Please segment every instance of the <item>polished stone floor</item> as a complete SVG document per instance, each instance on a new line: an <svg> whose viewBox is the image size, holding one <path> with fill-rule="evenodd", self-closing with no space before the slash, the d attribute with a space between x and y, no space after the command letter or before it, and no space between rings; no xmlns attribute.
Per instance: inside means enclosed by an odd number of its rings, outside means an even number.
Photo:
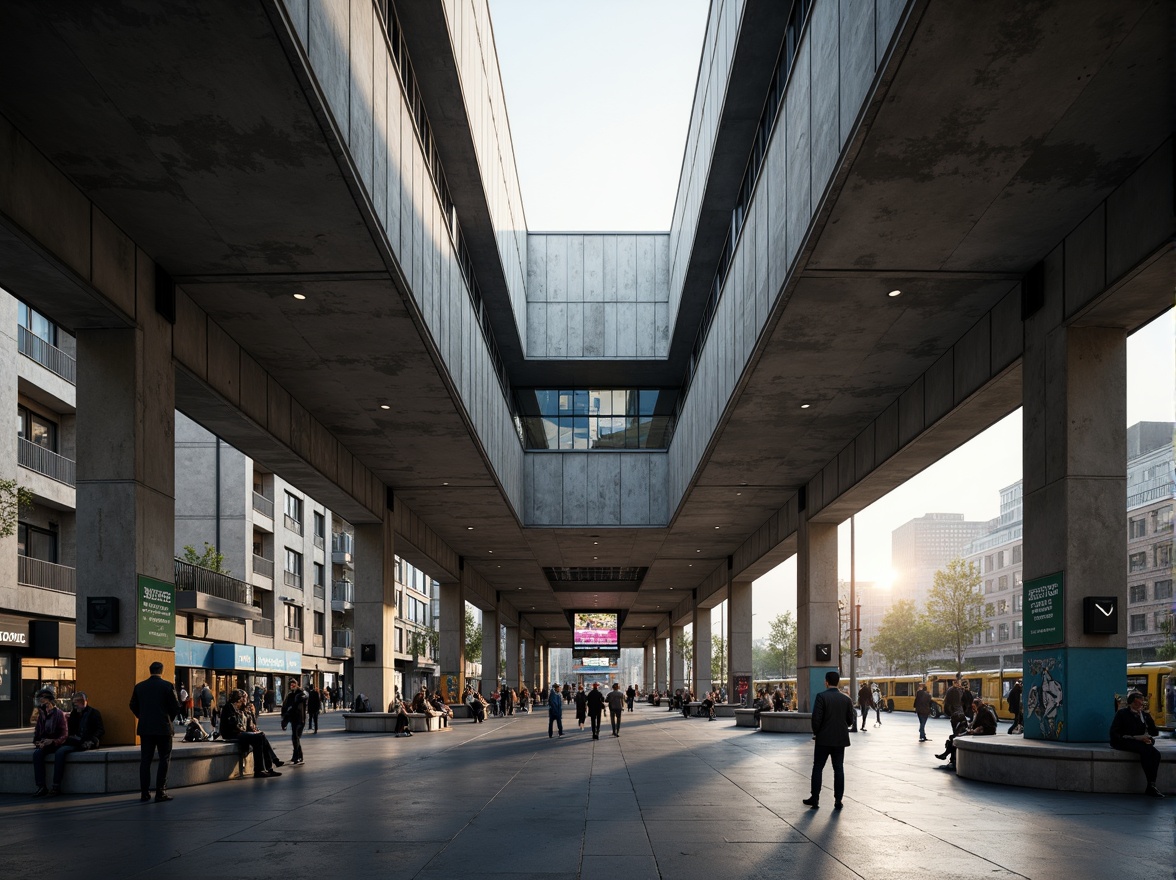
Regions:
<svg viewBox="0 0 1176 880"><path fill-rule="evenodd" d="M431 879L485 874L539 878L666 878L672 880L781 877L832 880L843 878L1032 878L1036 880L1154 880L1174 877L1176 797L1161 801L1127 795L1080 795L992 786L958 779L934 759L946 733L946 721L928 723L932 742L919 745L913 716L884 715L882 726L857 735L847 755L848 793L843 811L833 811L829 769L821 809L811 812L799 802L807 796L812 747L807 736L756 733L727 719L709 723L641 705L625 718L619 740L604 732L596 743L565 712L565 737L548 740L545 712L476 724L460 720L450 732L401 737L343 734L339 715L325 715L322 733L305 737L306 765L284 767L281 779L247 779L174 791L173 803L140 805L137 795L61 797L51 802L0 795L0 879L210 877L277 878L356 876ZM261 722L286 758L290 748L273 715Z"/></svg>

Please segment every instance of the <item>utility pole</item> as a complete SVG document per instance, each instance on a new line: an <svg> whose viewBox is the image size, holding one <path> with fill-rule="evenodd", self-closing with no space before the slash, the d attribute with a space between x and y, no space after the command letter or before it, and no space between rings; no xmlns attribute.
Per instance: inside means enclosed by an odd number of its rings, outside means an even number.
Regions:
<svg viewBox="0 0 1176 880"><path fill-rule="evenodd" d="M858 691L857 676L856 653L858 646L858 636L857 623L855 619L856 595L856 567L855 518L851 514L850 525L850 540L851 548L850 571L849 604L850 653L849 662L850 694L851 700L855 699Z"/></svg>

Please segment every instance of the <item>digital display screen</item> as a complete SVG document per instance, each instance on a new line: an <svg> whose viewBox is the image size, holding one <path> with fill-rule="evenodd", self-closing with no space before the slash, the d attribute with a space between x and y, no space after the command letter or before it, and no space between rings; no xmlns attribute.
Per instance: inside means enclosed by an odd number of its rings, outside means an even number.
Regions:
<svg viewBox="0 0 1176 880"><path fill-rule="evenodd" d="M618 644L618 614L614 612L576 612L573 616L573 644L575 648L606 647L616 648Z"/></svg>

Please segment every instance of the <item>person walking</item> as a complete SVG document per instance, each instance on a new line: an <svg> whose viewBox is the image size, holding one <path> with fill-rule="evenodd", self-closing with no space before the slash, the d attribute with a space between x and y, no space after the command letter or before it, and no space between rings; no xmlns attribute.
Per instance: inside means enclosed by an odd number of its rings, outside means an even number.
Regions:
<svg viewBox="0 0 1176 880"><path fill-rule="evenodd" d="M925 729L926 722L932 711L932 699L925 683L921 682L918 686L914 699L914 709L919 721L919 742L926 742L927 740Z"/></svg>
<svg viewBox="0 0 1176 880"><path fill-rule="evenodd" d="M614 682L611 690L607 695L605 699L609 709L611 727L613 737L619 737L619 733L622 715L624 711L626 699L625 694L620 691L619 683Z"/></svg>
<svg viewBox="0 0 1176 880"><path fill-rule="evenodd" d="M1011 688L1007 696L1008 707L1013 716L1012 724L1007 732L1011 735L1023 732L1023 722L1022 695L1023 693L1022 682L1019 678Z"/></svg>
<svg viewBox="0 0 1176 880"><path fill-rule="evenodd" d="M548 734L550 739L553 735L553 725L558 727L559 736L563 737L562 715L563 701L557 684L550 689L548 696L548 709L549 721Z"/></svg>
<svg viewBox="0 0 1176 880"><path fill-rule="evenodd" d="M576 711L576 717L579 729L583 731L587 713L587 697L582 684L578 685L574 700Z"/></svg>
<svg viewBox="0 0 1176 880"><path fill-rule="evenodd" d="M299 679L290 677L288 691L283 701L281 709L281 725L283 729L290 728L293 749L291 764L300 765L304 763L301 741L301 736L306 723L308 699L306 692L302 689Z"/></svg>
<svg viewBox="0 0 1176 880"><path fill-rule="evenodd" d="M322 695L318 689L312 686L308 689L307 710L307 727L313 733L317 734L318 730L318 720L320 712L325 704Z"/></svg>
<svg viewBox="0 0 1176 880"><path fill-rule="evenodd" d="M635 685L630 685L625 694L626 698L627 711L632 712L634 709L634 703L637 692Z"/></svg>
<svg viewBox="0 0 1176 880"><path fill-rule="evenodd" d="M178 712L178 699L174 686L163 678L164 663L157 661L149 665L149 677L134 686L129 706L137 721L136 732L140 739L140 780L141 802L150 801L150 771L153 758L157 751L159 756L155 787L155 803L165 802L173 799L166 789L172 746L173 727L172 720ZM206 691L211 702L211 693L205 686L201 694L202 707Z"/></svg>
<svg viewBox="0 0 1176 880"><path fill-rule="evenodd" d="M199 693L199 700L202 716L206 719L211 719L212 693L207 684L208 683L202 683Z"/></svg>
<svg viewBox="0 0 1176 880"><path fill-rule="evenodd" d="M842 809L845 785L844 770L844 749L850 745L849 729L855 724L855 714L852 700L837 688L840 678L838 671L830 670L825 677L827 689L815 696L810 725L814 734L814 756L811 780L811 796L801 802L811 809L818 809L822 783L823 769L827 760L831 759L834 776L835 809Z"/></svg>
<svg viewBox="0 0 1176 880"><path fill-rule="evenodd" d="M950 719L958 712L962 711L962 689L959 684L958 678L947 690L944 696L942 708L942 713Z"/></svg>
<svg viewBox="0 0 1176 880"><path fill-rule="evenodd" d="M599 683L594 682L586 697L586 704L587 714L590 721L593 741L599 739L602 712L605 704L605 700L599 689Z"/></svg>
<svg viewBox="0 0 1176 880"><path fill-rule="evenodd" d="M861 712L861 732L866 733L868 717L870 709L874 704L871 688L868 682L863 681L858 693L858 705Z"/></svg>
<svg viewBox="0 0 1176 880"><path fill-rule="evenodd" d="M187 721L187 712L186 708L188 703L189 693L184 685L181 683L178 694L178 698L180 707L180 711L176 721L186 725Z"/></svg>

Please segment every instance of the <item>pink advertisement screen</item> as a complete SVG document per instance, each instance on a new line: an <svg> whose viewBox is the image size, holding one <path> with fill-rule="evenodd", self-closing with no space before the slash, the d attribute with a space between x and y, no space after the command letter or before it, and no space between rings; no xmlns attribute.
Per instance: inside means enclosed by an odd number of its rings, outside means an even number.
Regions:
<svg viewBox="0 0 1176 880"><path fill-rule="evenodd" d="M616 647L618 643L618 615L614 612L592 612L590 613L575 613L573 617L573 642L575 647Z"/></svg>

